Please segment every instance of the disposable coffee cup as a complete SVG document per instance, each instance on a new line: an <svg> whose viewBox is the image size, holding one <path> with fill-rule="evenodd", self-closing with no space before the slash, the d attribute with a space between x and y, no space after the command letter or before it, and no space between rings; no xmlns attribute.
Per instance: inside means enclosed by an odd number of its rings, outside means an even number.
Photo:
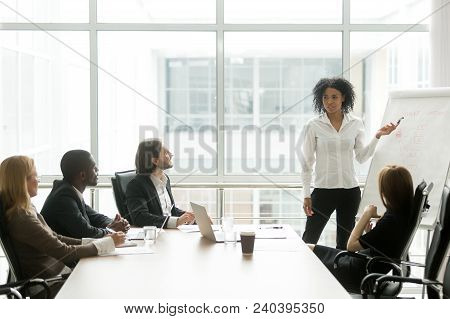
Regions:
<svg viewBox="0 0 450 319"><path fill-rule="evenodd" d="M242 232L240 233L241 241L242 253L245 255L249 255L253 254L255 238L255 232Z"/></svg>

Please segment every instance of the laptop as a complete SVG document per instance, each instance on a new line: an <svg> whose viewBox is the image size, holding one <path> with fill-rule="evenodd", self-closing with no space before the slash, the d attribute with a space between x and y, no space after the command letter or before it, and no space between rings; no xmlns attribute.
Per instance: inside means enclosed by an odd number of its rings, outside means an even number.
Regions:
<svg viewBox="0 0 450 319"><path fill-rule="evenodd" d="M224 233L221 231L214 231L209 218L205 207L191 202L190 203L194 213L196 222L203 237L215 242L219 243L224 242ZM286 239L287 235L285 231L282 226L277 226L276 228L272 227L269 229L256 229L255 234L256 239ZM240 241L240 236L238 236L236 241Z"/></svg>
<svg viewBox="0 0 450 319"><path fill-rule="evenodd" d="M220 243L224 242L224 233L221 231L214 231L213 229L205 207L194 203L190 202L192 209L194 213L196 222L203 237L214 242ZM238 236L237 241L240 241L240 238Z"/></svg>

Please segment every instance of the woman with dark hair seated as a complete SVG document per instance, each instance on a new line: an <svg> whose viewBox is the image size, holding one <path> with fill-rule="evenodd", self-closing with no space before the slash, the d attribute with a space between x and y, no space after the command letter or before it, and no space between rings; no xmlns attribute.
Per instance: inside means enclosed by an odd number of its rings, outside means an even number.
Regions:
<svg viewBox="0 0 450 319"><path fill-rule="evenodd" d="M38 194L38 180L34 162L31 158L24 156L14 156L6 159L0 164L0 194L5 214L4 221L18 259L24 278L49 278L64 273L69 273L70 269L65 265L72 265L81 258L109 253L124 242L125 234L120 231L100 239L76 239L59 235L52 231L43 218L36 210L30 199ZM60 284L51 287L53 297L62 285Z"/></svg>
<svg viewBox="0 0 450 319"><path fill-rule="evenodd" d="M412 177L408 170L402 166L388 165L380 171L378 180L379 192L386 211L382 217L378 216L377 207L373 205L367 206L358 222L351 233L347 245L347 250L353 252L359 251L372 256L382 256L396 259L400 258L404 248L409 238L409 231L412 221L412 209L414 192ZM338 268L334 269L334 259L341 250L323 246L322 245L308 245L316 255L348 291L355 292L360 292L360 284L366 273L366 261L352 256L345 256L339 260ZM371 223L371 218L380 218L372 230Z"/></svg>

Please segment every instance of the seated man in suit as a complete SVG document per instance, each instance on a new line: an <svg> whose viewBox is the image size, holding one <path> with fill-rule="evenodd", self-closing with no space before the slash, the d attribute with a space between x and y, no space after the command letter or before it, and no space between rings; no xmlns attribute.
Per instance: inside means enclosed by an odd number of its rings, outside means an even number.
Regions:
<svg viewBox="0 0 450 319"><path fill-rule="evenodd" d="M140 227L153 225L159 227L175 228L180 225L194 221L194 216L192 212L185 212L176 207L171 190L170 181L164 170L173 167L171 159L173 155L163 145L161 141L157 139L149 139L141 142L138 147L135 160L136 170L137 176L128 184L126 192L126 201L130 216L132 225ZM167 219L167 223L163 222Z"/></svg>
<svg viewBox="0 0 450 319"><path fill-rule="evenodd" d="M114 231L122 231L126 232L130 227L128 221L116 213L114 221L108 217L98 213L85 203L82 195L87 186L96 186L98 178L98 170L95 160L89 152L82 150L71 150L62 157L61 164L61 168L63 176L63 180L54 180L53 189L47 198L42 209L41 213L48 225L56 232L62 235L75 238L100 238Z"/></svg>

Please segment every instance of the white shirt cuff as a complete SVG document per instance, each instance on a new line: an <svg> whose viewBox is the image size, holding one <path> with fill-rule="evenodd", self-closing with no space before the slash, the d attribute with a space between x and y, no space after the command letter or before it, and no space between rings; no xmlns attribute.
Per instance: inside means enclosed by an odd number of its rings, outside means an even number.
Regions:
<svg viewBox="0 0 450 319"><path fill-rule="evenodd" d="M169 217L169 218L167 222L167 228L172 229L178 228L177 227L177 225L178 217Z"/></svg>
<svg viewBox="0 0 450 319"><path fill-rule="evenodd" d="M367 155L366 160L372 156L375 152L376 147L379 141L380 140L375 137L373 137L368 146L367 151Z"/></svg>
<svg viewBox="0 0 450 319"><path fill-rule="evenodd" d="M375 149L376 146L381 138L383 137L380 137L380 139L377 139L375 135L370 142L369 144L370 149Z"/></svg>
<svg viewBox="0 0 450 319"><path fill-rule="evenodd" d="M92 243L95 239L93 238L82 238L82 240L81 244L84 245Z"/></svg>
<svg viewBox="0 0 450 319"><path fill-rule="evenodd" d="M306 188L304 185L303 190L304 198L310 198L311 196L311 191L310 186L306 186Z"/></svg>
<svg viewBox="0 0 450 319"><path fill-rule="evenodd" d="M114 240L109 236L98 239L97 239L91 242L96 246L98 253L99 256L113 252L115 249Z"/></svg>

